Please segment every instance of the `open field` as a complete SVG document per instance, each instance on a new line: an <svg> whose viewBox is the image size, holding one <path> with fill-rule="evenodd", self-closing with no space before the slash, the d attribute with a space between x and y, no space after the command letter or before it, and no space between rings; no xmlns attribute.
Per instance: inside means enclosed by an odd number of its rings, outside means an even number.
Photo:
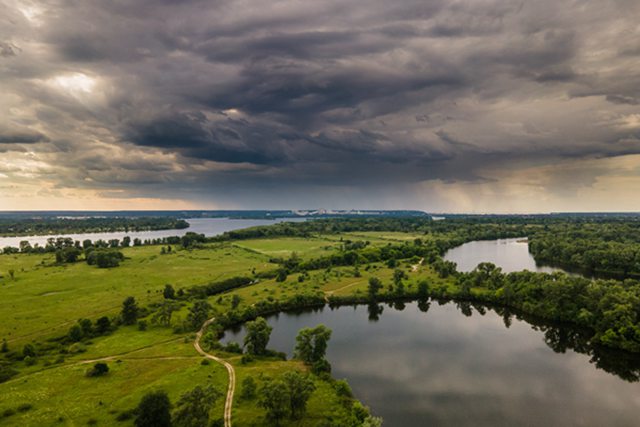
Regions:
<svg viewBox="0 0 640 427"><path fill-rule="evenodd" d="M194 250L175 250L169 254L160 255L160 246L124 248L125 261L118 268L102 269L81 262L57 266L52 255L31 255L21 254L0 256L0 312L7 321L0 323L0 338L6 337L10 350L19 350L28 342L46 343L48 338L64 336L72 325L80 318L96 319L102 315L117 316L125 297L133 295L142 307L163 301L162 290L168 282L177 290L237 276L249 277L256 272L275 270L279 265L268 263L272 257L289 258L294 252L303 260L327 256L340 250L342 242L334 236L321 236L312 238L282 238L246 240L231 243L213 244ZM144 332L136 326L122 326L107 335L84 340L79 351L57 352L55 343L45 345L35 364L13 362L21 374L0 385L0 425L132 425L131 419L116 422L116 417L134 408L142 396L150 390L165 389L173 401L196 385L212 384L222 392L226 390L227 377L225 368L213 362L201 366L202 357L193 349L194 334L172 331L173 326L182 324L187 317L190 304L185 302L174 314L169 328L150 324ZM240 296L238 309L252 306L261 301L286 300L296 295L317 295L324 298L334 295L362 295L366 293L368 278L374 275L386 282L390 282L393 270L378 262L357 271L352 267L339 267L308 272L306 278L295 272L279 283L274 279L259 279L254 284L209 297L213 313L225 313L232 309L232 295ZM322 425L327 419L346 420L350 415L329 383L316 379L316 390L309 402L305 425ZM255 376L257 380L291 370L307 370L300 362L261 358L247 365L241 364L238 355L226 354L237 370L238 384L248 375ZM237 425L264 425L264 410L256 406L256 402L237 399L232 413ZM434 277L427 267L413 272L410 263L400 266L410 276L407 283L409 290L420 277ZM102 378L87 378L85 372L99 360L110 366L110 373ZM211 419L222 419L224 397L220 398L212 410ZM385 246L390 240L368 235L343 238L351 240L367 239ZM23 412L17 409L26 403L32 406Z"/></svg>
<svg viewBox="0 0 640 427"><path fill-rule="evenodd" d="M176 289L215 281L234 276L250 275L253 269L262 271L274 268L265 256L228 245L215 245L196 251L180 251L160 256L160 246L150 246L130 248L122 250L127 258L117 269L100 269L82 262L61 266L51 265L54 260L52 255L12 255L0 256L0 271L5 276L0 281L0 312L7 321L0 322L0 336L12 343L20 344L34 339L63 334L78 318L92 318L115 314L120 310L122 301L126 296L133 296L144 305L161 300L161 292L166 284L172 284ZM13 269L15 279L10 279L8 272Z"/></svg>

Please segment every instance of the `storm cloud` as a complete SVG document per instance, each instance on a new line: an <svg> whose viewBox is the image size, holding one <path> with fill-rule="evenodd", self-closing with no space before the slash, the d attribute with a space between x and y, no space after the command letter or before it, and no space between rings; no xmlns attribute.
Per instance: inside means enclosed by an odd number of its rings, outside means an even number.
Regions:
<svg viewBox="0 0 640 427"><path fill-rule="evenodd" d="M611 210L605 186L614 186L622 209L640 210L640 203L626 202L640 183L640 5L636 0L544 0L533 2L498 0L432 0L299 2L293 0L167 1L0 1L0 106L5 112L0 119L0 203L13 210L37 192L43 205L85 207L193 207L296 208L315 207L412 208L437 211Z"/></svg>

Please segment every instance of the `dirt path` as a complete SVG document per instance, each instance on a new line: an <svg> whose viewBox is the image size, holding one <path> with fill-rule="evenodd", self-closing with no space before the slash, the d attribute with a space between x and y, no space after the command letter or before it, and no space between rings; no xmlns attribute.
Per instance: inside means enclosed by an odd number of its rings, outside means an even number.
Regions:
<svg viewBox="0 0 640 427"><path fill-rule="evenodd" d="M416 272L417 271L424 260L424 258L421 258L419 262L411 267L412 272Z"/></svg>
<svg viewBox="0 0 640 427"><path fill-rule="evenodd" d="M362 283L366 281L364 280L359 280L339 288L333 290L327 291L325 291L325 293L327 297L332 295L336 292L343 290Z"/></svg>
<svg viewBox="0 0 640 427"><path fill-rule="evenodd" d="M223 365L227 369L229 377L229 381L224 410L224 427L231 427L231 414L236 382L235 375L235 371L232 365L228 362L204 351L200 345L200 341L206 329L215 319L211 318L205 322L199 331L197 332L194 344L196 351L206 358L213 360Z"/></svg>

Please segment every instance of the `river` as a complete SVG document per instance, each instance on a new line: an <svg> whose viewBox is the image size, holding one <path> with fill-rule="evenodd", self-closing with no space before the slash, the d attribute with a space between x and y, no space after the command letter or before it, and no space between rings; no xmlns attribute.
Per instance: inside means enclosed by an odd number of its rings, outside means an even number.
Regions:
<svg viewBox="0 0 640 427"><path fill-rule="evenodd" d="M68 237L81 242L87 239L94 241L101 239L107 241L113 239L121 239L128 235L131 239L138 238L142 240L151 239L155 239L172 236L181 236L188 232L193 232L203 234L208 237L218 235L228 231L236 230L255 226L270 225L281 222L295 222L304 221L304 219L292 218L286 218L270 220L248 219L210 218L194 218L185 220L191 225L186 229L175 229L133 232L80 233L76 234L34 236L8 237L0 237L0 249L7 246L18 247L21 241L28 241L33 245L38 244L42 246L46 245L48 238L55 237Z"/></svg>
<svg viewBox="0 0 640 427"><path fill-rule="evenodd" d="M324 324L333 330L327 355L334 378L347 378L358 399L371 408L373 414L384 417L384 426L606 426L636 426L640 409L640 384L623 380L620 376L633 377L640 372L635 358L628 366L629 360L615 354L595 357L600 365L608 367L611 373L595 367L588 356L566 348L566 342L577 342L577 348L588 348L588 344L576 338L579 334L567 329L538 326L488 310L466 306L461 309L456 304L431 302L428 312L421 312L418 303L410 303L401 311L386 305L378 321L370 321L367 306L345 307L292 314L285 313L267 318L274 328L269 347L292 355L296 335L300 328ZM223 342L242 342L244 330L226 332Z"/></svg>

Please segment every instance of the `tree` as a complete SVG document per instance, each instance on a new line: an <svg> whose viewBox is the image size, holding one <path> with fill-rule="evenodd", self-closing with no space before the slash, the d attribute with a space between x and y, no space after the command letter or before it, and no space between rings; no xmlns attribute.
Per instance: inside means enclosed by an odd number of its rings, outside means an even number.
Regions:
<svg viewBox="0 0 640 427"><path fill-rule="evenodd" d="M427 280L423 280L418 283L418 289L417 293L420 298L424 298L428 297L429 287Z"/></svg>
<svg viewBox="0 0 640 427"><path fill-rule="evenodd" d="M24 345L22 353L23 357L36 357L36 353L35 348L33 345L34 344L27 344L25 345Z"/></svg>
<svg viewBox="0 0 640 427"><path fill-rule="evenodd" d="M66 247L56 251L56 263L73 263L77 261L81 253L80 249L73 247Z"/></svg>
<svg viewBox="0 0 640 427"><path fill-rule="evenodd" d="M99 362L94 365L92 369L87 372L87 376L92 377L102 376L107 374L109 372L109 368L107 364L103 362Z"/></svg>
<svg viewBox="0 0 640 427"><path fill-rule="evenodd" d="M190 324L193 330L196 330L200 328L208 318L211 307L209 303L203 300L197 300L191 308L187 316L187 320Z"/></svg>
<svg viewBox="0 0 640 427"><path fill-rule="evenodd" d="M288 274L287 270L283 268L279 268L281 269L278 269L276 277L276 282L283 282L287 280Z"/></svg>
<svg viewBox="0 0 640 427"><path fill-rule="evenodd" d="M266 381L260 389L260 398L258 405L262 407L266 410L266 418L277 425L288 415L291 406L289 392L287 386L281 379Z"/></svg>
<svg viewBox="0 0 640 427"><path fill-rule="evenodd" d="M160 304L152 319L153 322L159 324L163 326L169 327L171 323L172 314L179 309L177 304L171 301L165 301L161 304Z"/></svg>
<svg viewBox="0 0 640 427"><path fill-rule="evenodd" d="M256 397L257 386L255 380L251 377L246 377L242 382L242 388L240 398L244 400L250 400Z"/></svg>
<svg viewBox="0 0 640 427"><path fill-rule="evenodd" d="M78 342L82 339L84 335L81 327L79 324L75 324L69 329L68 336L69 340L73 342Z"/></svg>
<svg viewBox="0 0 640 427"><path fill-rule="evenodd" d="M129 247L131 243L131 238L129 236L125 236L124 238L123 236L122 245L124 247Z"/></svg>
<svg viewBox="0 0 640 427"><path fill-rule="evenodd" d="M92 323L90 319L80 319L78 322L82 330L84 336L89 337L93 334L93 327Z"/></svg>
<svg viewBox="0 0 640 427"><path fill-rule="evenodd" d="M328 342L331 336L332 331L324 325L319 325L314 328L304 328L300 330L296 338L295 357L301 360L306 364L312 367L315 372L320 372L330 370L330 367L325 358Z"/></svg>
<svg viewBox="0 0 640 427"><path fill-rule="evenodd" d="M254 355L260 355L265 353L273 327L269 326L264 318L259 317L254 321L246 322L246 327L247 333L244 340L244 345L248 353Z"/></svg>
<svg viewBox="0 0 640 427"><path fill-rule="evenodd" d="M163 291L163 295L165 299L175 299L175 291L172 285L170 284L166 284L164 289Z"/></svg>
<svg viewBox="0 0 640 427"><path fill-rule="evenodd" d="M177 409L173 418L173 427L196 427L207 426L209 421L209 413L216 400L222 396L221 392L210 386L204 388L198 385L193 390L182 395L177 405Z"/></svg>
<svg viewBox="0 0 640 427"><path fill-rule="evenodd" d="M235 294L232 297L231 301L231 305L232 309L236 309L239 305L241 301L241 297L239 295Z"/></svg>
<svg viewBox="0 0 640 427"><path fill-rule="evenodd" d="M292 371L284 373L282 377L287 388L290 401L290 408L291 418L298 419L302 417L306 411L306 405L311 395L316 389L314 382L310 379L308 375L304 375L297 371Z"/></svg>
<svg viewBox="0 0 640 427"><path fill-rule="evenodd" d="M104 316L97 319L95 327L96 333L103 335L110 331L111 327L111 321L108 316Z"/></svg>
<svg viewBox="0 0 640 427"><path fill-rule="evenodd" d="M146 394L141 400L137 408L137 417L134 423L136 427L171 427L171 417L170 413L171 405L168 395L163 390Z"/></svg>
<svg viewBox="0 0 640 427"><path fill-rule="evenodd" d="M399 269L395 269L394 271L393 278L394 283L395 291L398 296L400 296L404 295L404 285L403 281L407 276L405 272L403 270Z"/></svg>
<svg viewBox="0 0 640 427"><path fill-rule="evenodd" d="M127 297L123 302L123 307L121 312L121 316L122 322L126 325L131 325L136 323L138 317L139 311L137 304L134 297Z"/></svg>
<svg viewBox="0 0 640 427"><path fill-rule="evenodd" d="M6 339L3 338L2 345L0 349L0 352L5 353L7 353L9 351L9 347Z"/></svg>
<svg viewBox="0 0 640 427"><path fill-rule="evenodd" d="M375 277L370 277L369 279L368 292L369 296L372 300L376 300L379 292L383 285L379 278Z"/></svg>

